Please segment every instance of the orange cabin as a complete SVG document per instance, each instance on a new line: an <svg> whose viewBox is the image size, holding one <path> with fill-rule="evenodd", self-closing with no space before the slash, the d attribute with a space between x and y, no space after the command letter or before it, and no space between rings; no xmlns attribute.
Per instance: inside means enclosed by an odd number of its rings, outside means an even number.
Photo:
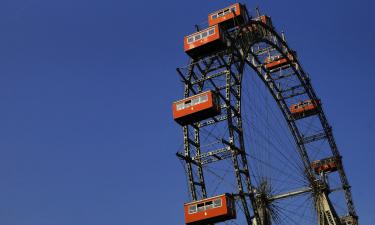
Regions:
<svg viewBox="0 0 375 225"><path fill-rule="evenodd" d="M257 21L259 21L267 25L272 27L272 23L271 18L265 15L263 15L258 17L252 20ZM250 24L246 26L243 29L244 32L248 32L251 31L249 32L256 31L258 29L256 24Z"/></svg>
<svg viewBox="0 0 375 225"><path fill-rule="evenodd" d="M290 111L294 119L298 119L310 116L316 114L317 114L320 105L320 101L318 100L306 100L290 106Z"/></svg>
<svg viewBox="0 0 375 225"><path fill-rule="evenodd" d="M282 67L289 64L288 60L289 58L289 61L293 61L293 57L292 55L288 53L288 57L286 58L281 55L278 55L267 57L264 62L265 66L268 70L271 70Z"/></svg>
<svg viewBox="0 0 375 225"><path fill-rule="evenodd" d="M333 157L329 157L331 158L326 158L321 160L317 160L312 162L311 167L314 169L315 173L320 174L321 172L325 173L338 171L337 170L337 162L335 158Z"/></svg>
<svg viewBox="0 0 375 225"><path fill-rule="evenodd" d="M273 27L271 18L268 16L266 15L262 15L257 18L255 19L257 20L262 22L262 23L271 27Z"/></svg>
<svg viewBox="0 0 375 225"><path fill-rule="evenodd" d="M236 218L235 200L232 195L226 194L217 196L197 201L184 204L185 222L188 225L198 225L222 222L225 221Z"/></svg>
<svg viewBox="0 0 375 225"><path fill-rule="evenodd" d="M206 29L197 32L185 37L184 40L184 49L187 54L192 58L202 57L207 55L218 51L227 48L227 43L218 25L214 25Z"/></svg>
<svg viewBox="0 0 375 225"><path fill-rule="evenodd" d="M239 25L245 22L246 22L246 11L245 6L244 6L239 3L236 3L232 5L223 9L219 10L209 14L208 16L208 20L209 26L214 26L212 25L220 24L220 26L226 29L232 28L236 25Z"/></svg>
<svg viewBox="0 0 375 225"><path fill-rule="evenodd" d="M172 107L173 109L173 114L174 120L182 126L186 125L219 115L221 112L221 108L220 104L219 97L216 93L210 90L184 99L179 101L174 102Z"/></svg>

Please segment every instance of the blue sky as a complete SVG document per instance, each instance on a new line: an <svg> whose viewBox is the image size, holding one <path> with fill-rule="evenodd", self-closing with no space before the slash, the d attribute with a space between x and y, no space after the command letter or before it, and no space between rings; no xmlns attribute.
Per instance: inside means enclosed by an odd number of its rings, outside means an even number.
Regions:
<svg viewBox="0 0 375 225"><path fill-rule="evenodd" d="M91 0L2 0L0 7L0 225L100 225L161 224L170 225L183 224L182 204L187 196L183 169L174 154L179 148L182 138L181 128L172 121L171 102L182 97L182 87L174 68L187 64L187 58L182 49L182 37L192 32L194 24L204 22L208 13L232 3L232 1L147 1ZM291 47L296 50L303 66L310 75L316 91L322 100L344 160L361 224L372 224L375 220L372 204L375 200L372 188L375 184L373 177L375 153L373 149L375 100L373 60L375 34L372 15L374 4L370 1L251 1L245 2L253 15L256 6L271 17L278 30L284 30Z"/></svg>

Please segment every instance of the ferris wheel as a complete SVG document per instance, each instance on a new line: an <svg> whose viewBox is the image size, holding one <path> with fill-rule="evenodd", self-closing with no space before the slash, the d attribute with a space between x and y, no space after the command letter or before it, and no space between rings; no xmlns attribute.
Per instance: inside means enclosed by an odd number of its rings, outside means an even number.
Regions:
<svg viewBox="0 0 375 225"><path fill-rule="evenodd" d="M174 119L183 129L183 149L176 154L184 164L189 195L184 206L185 223L189 225L215 224L252 225L269 225L273 224L288 225L358 225L358 218L353 204L350 186L345 173L341 156L336 145L332 130L323 111L323 102L316 94L306 73L299 62L296 52L288 46L284 34L279 34L274 27L270 16L259 14L250 16L245 5L237 3L228 7L208 14L208 28L200 29L184 38L184 48L190 59L188 65L176 69L184 85L184 96L172 105Z"/></svg>

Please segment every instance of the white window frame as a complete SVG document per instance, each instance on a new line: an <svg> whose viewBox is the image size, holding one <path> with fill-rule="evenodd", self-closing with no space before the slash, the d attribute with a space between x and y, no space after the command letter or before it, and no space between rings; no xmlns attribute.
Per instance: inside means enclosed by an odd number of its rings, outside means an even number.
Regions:
<svg viewBox="0 0 375 225"><path fill-rule="evenodd" d="M194 106L200 103L199 95L198 97L192 98L191 101L191 106Z"/></svg>
<svg viewBox="0 0 375 225"><path fill-rule="evenodd" d="M189 44L194 42L194 36L191 36L187 37L187 43ZM192 40L189 40L190 39Z"/></svg>
<svg viewBox="0 0 375 225"><path fill-rule="evenodd" d="M194 214L197 213L197 205L190 205L188 209L188 213L190 214ZM190 210L192 209L193 206L194 208L194 210Z"/></svg>
<svg viewBox="0 0 375 225"><path fill-rule="evenodd" d="M221 198L213 200L213 208L217 208L222 207L222 199ZM216 203L214 202L218 201L221 203L217 205L216 204Z"/></svg>
<svg viewBox="0 0 375 225"><path fill-rule="evenodd" d="M184 102L180 102L182 103L177 103L176 106L176 111L179 111L184 109L185 107L185 106Z"/></svg>
<svg viewBox="0 0 375 225"><path fill-rule="evenodd" d="M206 95L202 95L198 98L200 99L200 103L203 103L208 101L208 94L204 94Z"/></svg>

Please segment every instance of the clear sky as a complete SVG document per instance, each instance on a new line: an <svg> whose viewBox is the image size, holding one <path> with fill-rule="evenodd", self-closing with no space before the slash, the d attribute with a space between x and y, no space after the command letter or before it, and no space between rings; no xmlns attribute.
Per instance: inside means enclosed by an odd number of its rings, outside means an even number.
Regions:
<svg viewBox="0 0 375 225"><path fill-rule="evenodd" d="M1 0L0 6L0 225L149 225L153 224L172 225L183 224L182 205L186 198L186 186L184 172L174 153L178 150L182 139L181 128L172 121L171 102L182 97L182 87L174 68L187 64L187 58L182 49L182 37L192 32L194 24L204 22L208 13L227 5L233 1L211 1L193 0L189 1L51 0ZM375 38L373 11L375 4L371 0L315 1L245 1L252 15L256 6L271 16L277 29L285 31L289 45L296 50L303 66L310 75L316 91L324 102L326 113L333 128L337 143L343 156L347 174L352 185L355 204L362 224L375 223L374 206L374 152L375 124L373 116L375 111L374 70L373 66Z"/></svg>

